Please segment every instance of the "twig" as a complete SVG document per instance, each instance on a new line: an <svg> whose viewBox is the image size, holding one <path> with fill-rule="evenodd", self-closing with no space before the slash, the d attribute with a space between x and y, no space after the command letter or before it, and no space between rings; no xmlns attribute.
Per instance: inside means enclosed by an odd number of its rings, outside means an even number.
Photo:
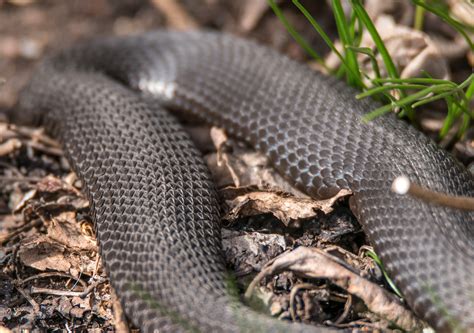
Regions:
<svg viewBox="0 0 474 333"><path fill-rule="evenodd" d="M152 0L151 2L154 6L156 8L165 15L168 25L172 28L180 30L188 30L195 29L199 26L197 22L193 19L185 9L178 1L174 0Z"/></svg>
<svg viewBox="0 0 474 333"><path fill-rule="evenodd" d="M110 292L113 311L115 324L115 327L118 333L119 332L130 333L129 325L128 325L126 316L125 315L122 306L114 289L112 287L110 291Z"/></svg>
<svg viewBox="0 0 474 333"><path fill-rule="evenodd" d="M0 181L11 182L25 182L23 183L29 182L36 183L42 180L42 178L37 177L19 176L0 176Z"/></svg>
<svg viewBox="0 0 474 333"><path fill-rule="evenodd" d="M71 275L63 273L51 272L47 272L43 273L40 273L29 277L24 279L23 280L18 282L18 285L22 285L29 281L36 279L39 279L49 277L61 277L70 279L74 280L78 282L82 285L83 288L87 289L87 283L82 280L78 278L76 278Z"/></svg>
<svg viewBox="0 0 474 333"><path fill-rule="evenodd" d="M393 181L392 186L392 191L398 194L403 195L409 194L414 197L422 200L426 202L447 207L459 209L463 210L467 210L474 211L474 198L462 196L454 196L433 191L422 187L412 182L405 176L399 176Z"/></svg>
<svg viewBox="0 0 474 333"><path fill-rule="evenodd" d="M300 290L307 289L317 289L318 287L312 284L308 283L302 283L297 285L296 285L291 289L290 296L290 314L292 318L293 321L296 321L296 317L295 300L296 295Z"/></svg>
<svg viewBox="0 0 474 333"><path fill-rule="evenodd" d="M20 226L11 232L4 236L0 237L0 244L2 245L13 239L15 237L26 230L39 226L41 226L43 222L42 221L38 219L34 219L29 222L26 223L21 226Z"/></svg>
<svg viewBox="0 0 474 333"><path fill-rule="evenodd" d="M60 144L55 140L51 138L44 134L44 130L42 129L32 129L27 127L12 125L10 123L9 128L11 131L15 132L21 136L29 138L34 141L36 141L52 147L59 148L61 148Z"/></svg>
<svg viewBox="0 0 474 333"><path fill-rule="evenodd" d="M342 314L338 317L334 323L336 325L341 324L347 317L350 312L352 304L352 295L348 293L346 302L344 306L344 310Z"/></svg>
<svg viewBox="0 0 474 333"><path fill-rule="evenodd" d="M0 144L0 156L4 156L9 154L21 147L22 144L21 141L15 138L12 138L3 143Z"/></svg>
<svg viewBox="0 0 474 333"><path fill-rule="evenodd" d="M40 307L36 301L23 289L21 288L17 285L15 285L15 287L20 294L28 301L33 308L35 313L41 312L40 311Z"/></svg>
<svg viewBox="0 0 474 333"><path fill-rule="evenodd" d="M395 296L386 291L376 284L367 280L339 263L340 259L315 248L298 247L297 249L279 256L264 267L249 285L245 294L245 298L249 299L253 291L263 278L267 276L277 274L285 270L290 270L294 273L307 278L322 278L327 279L339 287L344 289L349 293L363 300L369 310L380 317L407 331L417 330L423 327L423 323L420 321L395 298Z"/></svg>
<svg viewBox="0 0 474 333"><path fill-rule="evenodd" d="M27 145L43 153L45 153L51 155L60 157L64 156L64 155L63 151L59 148L51 147L46 146L38 142L33 141L29 141L28 140Z"/></svg>
<svg viewBox="0 0 474 333"><path fill-rule="evenodd" d="M382 331L382 328L380 322L373 323L368 321L366 320L368 319L361 319L363 320L358 320L347 323L335 324L334 322L332 325L338 328L355 328L362 327L367 328L371 328L375 329L372 331L378 332Z"/></svg>
<svg viewBox="0 0 474 333"><path fill-rule="evenodd" d="M94 279L97 275L99 268L99 266L101 258L99 252L97 252L96 255L96 259L95 266L91 279Z"/></svg>
<svg viewBox="0 0 474 333"><path fill-rule="evenodd" d="M57 290L46 288L35 287L31 287L31 289L30 293L33 294L41 293L46 294L61 296L69 296L73 297L77 296L82 298L86 296L95 288L100 284L104 283L107 280L102 280L101 282L100 280L93 283L88 287L81 292L67 291Z"/></svg>

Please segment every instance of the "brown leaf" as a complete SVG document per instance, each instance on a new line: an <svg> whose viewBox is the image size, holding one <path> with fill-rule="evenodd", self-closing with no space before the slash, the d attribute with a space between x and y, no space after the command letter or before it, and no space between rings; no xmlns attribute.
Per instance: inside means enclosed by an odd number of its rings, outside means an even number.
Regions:
<svg viewBox="0 0 474 333"><path fill-rule="evenodd" d="M421 31L396 23L391 16L378 13L373 20L378 31L394 63L399 70L402 78L418 77L426 72L435 78L445 79L449 79L451 75L448 64L440 49L429 35ZM374 43L369 33L365 30L361 42L361 47L367 47L373 49L375 54L378 65L383 76L385 76L386 72L381 54L376 52ZM358 54L359 61L364 73L373 78L375 75L371 59L366 55L362 54ZM327 64L333 68L339 65L340 61L333 51L327 58ZM336 45L339 50L342 46L338 41ZM369 79L365 79L366 83L370 85ZM395 96L396 91L392 92Z"/></svg>
<svg viewBox="0 0 474 333"><path fill-rule="evenodd" d="M50 223L47 223L47 233L49 238L65 246L70 250L75 251L98 251L96 241L84 233L80 223L76 219L76 213L71 211L65 211L56 216L51 219Z"/></svg>
<svg viewBox="0 0 474 333"><path fill-rule="evenodd" d="M260 271L266 262L280 254L287 248L284 236L276 234L264 234L257 232L247 232L233 231L226 229L222 229L222 242L225 255L227 262L232 263L238 275L241 273L247 273L255 271Z"/></svg>
<svg viewBox="0 0 474 333"><path fill-rule="evenodd" d="M331 282L344 289L351 294L356 296L363 300L369 309L380 317L393 323L404 330L411 331L420 331L425 325L414 316L412 312L405 308L394 296L375 284L363 278L356 273L346 264L341 260L321 250L314 248L300 247L292 251L284 254L268 264L255 278L249 286L245 294L246 298L251 297L253 290L260 281L265 277L269 275L273 275L286 270L290 270L302 276L310 278L322 278L331 280Z"/></svg>
<svg viewBox="0 0 474 333"><path fill-rule="evenodd" d="M195 29L200 26L197 21L188 13L184 6L181 5L178 1L172 0L152 0L151 2L153 6L159 10L165 17L169 26L174 29L181 30L186 30Z"/></svg>
<svg viewBox="0 0 474 333"><path fill-rule="evenodd" d="M25 240L22 245L18 253L19 259L25 265L40 270L40 271L53 270L64 272L68 272L71 267L70 261L66 258L65 249L52 243L46 236L38 236L31 239Z"/></svg>
<svg viewBox="0 0 474 333"><path fill-rule="evenodd" d="M244 188L252 186L264 190L282 191L293 194L299 197L304 197L309 198L307 195L295 188L279 175L274 168L270 166L266 157L258 152L251 151L251 150L234 147L232 153L224 152L220 158L216 153L205 155L206 162L216 183L219 188L226 187Z"/></svg>
<svg viewBox="0 0 474 333"><path fill-rule="evenodd" d="M0 156L4 156L9 154L21 147L22 145L21 141L15 138L14 138L7 140L7 141L0 144Z"/></svg>
<svg viewBox="0 0 474 333"><path fill-rule="evenodd" d="M54 194L60 192L64 192L73 194L80 195L80 192L75 189L75 188L64 181L51 175L44 177L41 181L37 183L36 188L39 192Z"/></svg>
<svg viewBox="0 0 474 333"><path fill-rule="evenodd" d="M260 153L237 144L228 138L224 131L220 128L212 127L210 135L218 153L209 154L205 156L206 162L216 183L219 188L232 186L237 188L255 186L263 190L281 191L293 194L299 197L310 197L295 188L278 174L275 169L271 166L267 157Z"/></svg>
<svg viewBox="0 0 474 333"><path fill-rule="evenodd" d="M18 253L19 258L23 265L37 269L41 271L53 270L68 273L76 277L81 273L92 275L95 269L95 259L90 258L95 256L94 252L91 256L83 252L74 252L46 236L42 235L37 235L22 240L20 249Z"/></svg>
<svg viewBox="0 0 474 333"><path fill-rule="evenodd" d="M32 189L20 197L16 196L15 197L16 192L12 192L11 197L11 201L13 205L13 211L14 213L18 212L24 208L29 201L35 197L37 193L37 189Z"/></svg>
<svg viewBox="0 0 474 333"><path fill-rule="evenodd" d="M239 26L242 32L248 32L253 30L263 16L268 10L269 8L268 4L266 0L246 0L241 2L241 14L239 20Z"/></svg>
<svg viewBox="0 0 474 333"><path fill-rule="evenodd" d="M474 6L472 1L459 0L449 0L448 3L450 7L450 13L457 19L463 23L468 26L474 26Z"/></svg>
<svg viewBox="0 0 474 333"><path fill-rule="evenodd" d="M254 192L242 195L229 202L230 207L233 207L229 213L224 217L230 221L243 216L248 216L266 213L271 213L288 227L291 221L310 218L316 216L318 212L329 213L333 210L332 205L340 198L352 193L347 190L342 190L335 196L326 200L318 200L303 198L299 198L285 194L273 192Z"/></svg>

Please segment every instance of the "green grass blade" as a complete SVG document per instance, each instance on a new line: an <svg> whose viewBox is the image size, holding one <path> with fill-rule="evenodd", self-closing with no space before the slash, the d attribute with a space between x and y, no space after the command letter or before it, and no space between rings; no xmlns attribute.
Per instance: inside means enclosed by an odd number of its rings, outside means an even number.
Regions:
<svg viewBox="0 0 474 333"><path fill-rule="evenodd" d="M424 84L428 85L443 84L449 84L454 87L457 85L453 82L448 80L441 79L425 78L402 78L404 79L396 78L382 78L380 79L374 79L374 82L382 84L385 83L403 83Z"/></svg>
<svg viewBox="0 0 474 333"><path fill-rule="evenodd" d="M388 76L392 78L399 78L398 71L384 43L371 19L363 6L359 0L351 0L351 2L353 9L371 36L382 58L386 68ZM413 111L409 105L404 106L404 114L406 114L410 120L414 121L414 116ZM403 91L399 91L399 93L402 98L405 97L405 93Z"/></svg>
<svg viewBox="0 0 474 333"><path fill-rule="evenodd" d="M454 94L455 92L451 90L450 90L443 93L437 94L436 95L421 99L418 101L412 104L412 107L415 108L435 101L441 99L445 98Z"/></svg>
<svg viewBox="0 0 474 333"><path fill-rule="evenodd" d="M375 263L379 266L387 282L391 288L397 295L399 297L403 300L403 296L400 291L396 286L395 284L388 275L381 260L375 252L370 250L366 250L366 255L373 259Z"/></svg>
<svg viewBox="0 0 474 333"><path fill-rule="evenodd" d="M372 67L376 76L375 79L381 79L380 69L377 61L375 55L371 49L367 47L359 47L349 46L347 47L351 49L355 52L360 53L367 55L370 59ZM373 81L374 79L370 79ZM368 77L368 75L365 76Z"/></svg>
<svg viewBox="0 0 474 333"><path fill-rule="evenodd" d="M374 110L363 117L363 121L367 122L395 108L402 108L400 115L407 115L413 122L414 118L413 110L417 107L443 99L446 103L448 112L440 132L441 137L445 136L453 126L461 121L457 135L462 135L474 119L474 112L470 107L474 94L474 74L470 75L465 81L459 84L448 80L432 78L427 72L423 74L427 77L411 78L400 78L398 71L383 41L366 11L361 0L350 0L352 11L350 17L346 17L340 0L331 0L332 7L339 37L342 45L342 51L337 50L333 42L322 28L299 0L291 0L299 10L341 61L341 66L331 72L339 77L345 76L349 84L363 90L367 88L364 83L366 79L374 86L355 97L359 98L372 97L389 103ZM450 17L446 9L438 7L432 1L424 0L411 0L416 6L416 15L414 25L416 29L422 29L425 12L431 12L445 21L465 37L472 49L474 45L467 35L465 31L474 31L474 27L466 27L461 23ZM307 42L291 25L285 18L275 0L267 0L270 6L292 36L304 50L320 63L330 72L322 58L310 46ZM372 49L360 46L362 34L365 30L369 33L384 63L388 78L382 78L378 62ZM367 55L371 62L375 78L371 78L362 68L358 58L358 53ZM393 96L389 94L390 90L396 90L400 96L398 100Z"/></svg>
<svg viewBox="0 0 474 333"><path fill-rule="evenodd" d="M455 120L457 119L457 115L456 106L453 105L453 101L450 95L446 99L447 104L448 108L448 112L441 129L439 135L440 139L443 139L448 133L454 124Z"/></svg>
<svg viewBox="0 0 474 333"><path fill-rule="evenodd" d="M465 133L469 128L473 117L468 115L463 115L462 122L458 132L458 138L462 138Z"/></svg>
<svg viewBox="0 0 474 333"><path fill-rule="evenodd" d="M326 65L322 58L309 44L294 28L288 21L285 17L281 10L274 0L266 0L271 8L280 21L281 21L285 28L300 46L313 58L327 70L330 72L329 68Z"/></svg>
<svg viewBox="0 0 474 333"><path fill-rule="evenodd" d="M351 71L347 72L347 77L348 83L352 86L357 87L361 87L362 78L361 77L357 60L356 55L352 49L346 47L352 45L353 41L351 37L350 28L349 24L346 20L345 14L342 6L340 0L332 0L332 6L336 23L337 28L342 45L343 45L345 57L347 64L351 69ZM358 77L355 77L350 73L356 73Z"/></svg>
<svg viewBox="0 0 474 333"><path fill-rule="evenodd" d="M320 35L333 52L338 56L344 66L345 66L346 70L351 72L354 77L360 77L357 73L352 72L354 70L349 66L344 58L341 54L337 49L332 41L328 35L324 31L324 29L318 24L314 18L298 0L292 0L293 4L297 7L310 23L313 27ZM360 80L360 87L365 87L364 83Z"/></svg>
<svg viewBox="0 0 474 333"><path fill-rule="evenodd" d="M474 32L474 27L471 27L464 25L450 16L449 16L447 12L428 4L421 0L411 0L415 5L422 7L427 10L436 15L446 22L460 33L465 39L469 45L471 50L474 49L474 45L471 39L465 30L470 30L468 31Z"/></svg>
<svg viewBox="0 0 474 333"><path fill-rule="evenodd" d="M439 85L435 86L428 87L420 91L400 99L400 100L392 102L391 104L383 106L363 116L363 121L366 122L370 121L381 115L382 115L388 112L394 107L401 107L405 106L410 105L415 102L419 99L425 97L427 94L434 93L445 90L451 86L445 85Z"/></svg>
<svg viewBox="0 0 474 333"><path fill-rule="evenodd" d="M420 6L416 6L415 14L414 29L419 30L423 30L424 16L425 12L425 8L424 8ZM422 1L424 0L420 0Z"/></svg>
<svg viewBox="0 0 474 333"><path fill-rule="evenodd" d="M362 27L356 14L352 11L350 20L349 29L350 34L352 41L353 41L352 46L356 47L360 46L361 40L362 42L363 31Z"/></svg>
<svg viewBox="0 0 474 333"><path fill-rule="evenodd" d="M398 72L388 51L385 46L385 45L373 23L369 16L362 5L359 0L351 0L352 6L357 15L360 19L370 34L375 44L381 55L386 67L388 75L392 78L399 78Z"/></svg>
<svg viewBox="0 0 474 333"><path fill-rule="evenodd" d="M426 86L417 84L394 84L390 85L387 85L375 87L357 95L356 96L357 99L359 99L375 95L388 90L405 89L422 89L426 88Z"/></svg>
<svg viewBox="0 0 474 333"><path fill-rule="evenodd" d="M468 86L462 102L461 102L464 107L466 108L467 112L468 113L463 115L462 123L459 130L458 135L459 138L461 138L467 130L469 127L471 123L474 118L474 111L468 109L473 99L474 95L474 74L471 74L470 78L464 82L459 86L461 86L470 79L469 86Z"/></svg>

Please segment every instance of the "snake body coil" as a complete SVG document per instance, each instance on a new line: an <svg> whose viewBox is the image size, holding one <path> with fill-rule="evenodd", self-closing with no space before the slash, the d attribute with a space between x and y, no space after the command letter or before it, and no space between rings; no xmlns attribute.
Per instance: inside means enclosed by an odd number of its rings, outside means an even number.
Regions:
<svg viewBox="0 0 474 333"><path fill-rule="evenodd" d="M216 195L201 158L174 118L162 108L184 112L225 128L231 135L244 140L268 156L277 170L299 188L315 198L327 198L343 188L353 190L356 211L362 225L389 273L413 310L437 330L474 329L474 214L431 205L406 197L400 197L390 192L390 183L397 175L408 175L411 180L431 189L455 195L474 196L473 176L426 137L391 114L364 124L360 118L375 107L371 102L355 100L355 91L335 79L323 76L262 46L223 34L207 32L154 32L140 36L97 40L60 53L44 62L22 94L14 117L23 122L41 122L60 139L73 167L84 182L96 222L98 241L112 282L129 317L144 330L174 331L195 328L205 331L244 331L259 328L270 331L324 329L276 322L247 310L228 295L222 259Z"/></svg>

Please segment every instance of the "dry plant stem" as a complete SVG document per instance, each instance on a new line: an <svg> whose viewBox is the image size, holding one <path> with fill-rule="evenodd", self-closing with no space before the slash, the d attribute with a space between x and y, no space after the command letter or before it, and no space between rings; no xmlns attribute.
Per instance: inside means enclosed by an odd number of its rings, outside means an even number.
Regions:
<svg viewBox="0 0 474 333"><path fill-rule="evenodd" d="M42 144L38 142L30 141L26 144L34 149L47 154L50 155L61 157L64 155L62 149L53 147L49 147Z"/></svg>
<svg viewBox="0 0 474 333"><path fill-rule="evenodd" d="M336 325L340 324L345 320L349 313L352 305L352 295L348 294L348 296L346 302L344 306L344 311L334 323Z"/></svg>
<svg viewBox="0 0 474 333"><path fill-rule="evenodd" d="M99 252L97 252L96 255L96 259L95 266L91 279L94 279L97 275L100 265L99 266L101 258Z"/></svg>
<svg viewBox="0 0 474 333"><path fill-rule="evenodd" d="M8 163L4 161L0 161L0 167L3 167L6 171L7 169L9 170L17 176L20 177L24 176L23 175L17 168L9 163Z"/></svg>
<svg viewBox="0 0 474 333"><path fill-rule="evenodd" d="M45 134L43 129L33 129L26 127L13 125L9 124L8 126L9 130L10 130L16 133L21 136L26 137L34 141L42 143L48 146L54 147L57 148L61 148L60 144L55 140L51 138Z"/></svg>
<svg viewBox="0 0 474 333"><path fill-rule="evenodd" d="M87 283L80 279L68 274L55 272L47 272L43 273L40 273L29 277L22 280L18 282L18 285L22 285L29 281L36 279L39 279L49 277L61 277L70 279L79 282L82 286L82 287L86 289L87 287Z"/></svg>
<svg viewBox="0 0 474 333"><path fill-rule="evenodd" d="M357 320L349 323L338 324L334 324L335 327L340 328L354 328L358 333L357 328L359 327L370 328L374 328L373 332L383 332L381 325L378 323L374 323L364 320Z"/></svg>
<svg viewBox="0 0 474 333"><path fill-rule="evenodd" d="M453 196L433 191L422 187L416 184L409 181L408 177L404 176L400 176L395 179L392 184L392 191L398 194L403 195L407 194L412 196L412 197L420 199L426 202L447 207L464 210L474 210L474 198L468 197L457 196Z"/></svg>
<svg viewBox="0 0 474 333"><path fill-rule="evenodd" d="M172 28L179 30L190 30L195 29L199 27L199 25L188 13L178 1L174 0L152 0L151 3L161 12L165 15L168 25Z"/></svg>
<svg viewBox="0 0 474 333"><path fill-rule="evenodd" d="M100 284L105 282L107 280L103 280L101 281L97 281L93 283L83 291L82 292L64 291L51 289L47 288L31 287L31 294L35 294L39 293L46 294L61 296L69 296L73 297L77 296L82 298L86 296L95 288Z"/></svg>
<svg viewBox="0 0 474 333"><path fill-rule="evenodd" d="M11 182L15 182L30 183L36 183L42 180L42 178L37 177L17 176L0 176L0 181Z"/></svg>
<svg viewBox="0 0 474 333"><path fill-rule="evenodd" d="M20 148L22 144L21 141L15 138L12 138L3 143L0 144L0 156L4 156L7 155Z"/></svg>
<svg viewBox="0 0 474 333"><path fill-rule="evenodd" d="M2 245L13 239L13 238L17 236L21 233L32 228L41 226L43 222L39 219L35 219L30 221L19 227L15 230L8 234L3 237L0 237L0 244Z"/></svg>
<svg viewBox="0 0 474 333"><path fill-rule="evenodd" d="M116 294L114 289L112 287L110 290L112 304L114 317L114 325L117 332L130 333L129 324L127 323L127 319L123 311L123 309Z"/></svg>
<svg viewBox="0 0 474 333"><path fill-rule="evenodd" d="M348 268L337 258L332 256L325 252L315 248L300 247L290 252L282 255L278 257L261 271L250 284L245 294L247 300L251 295L253 290L265 276L276 274L285 270L290 270L299 275L311 278L322 278L329 279L334 284L363 300L371 312L405 330L409 331L413 331L421 330L424 325L392 295L387 292L375 284L363 278Z"/></svg>
<svg viewBox="0 0 474 333"><path fill-rule="evenodd" d="M15 287L20 294L28 301L33 308L35 313L38 313L40 310L40 308L37 302L23 289L17 285Z"/></svg>
<svg viewBox="0 0 474 333"><path fill-rule="evenodd" d="M304 283L296 285L291 289L290 296L290 314L292 318L293 321L297 320L296 319L295 299L296 295L300 290L307 289L316 289L318 288L314 285L309 283Z"/></svg>

